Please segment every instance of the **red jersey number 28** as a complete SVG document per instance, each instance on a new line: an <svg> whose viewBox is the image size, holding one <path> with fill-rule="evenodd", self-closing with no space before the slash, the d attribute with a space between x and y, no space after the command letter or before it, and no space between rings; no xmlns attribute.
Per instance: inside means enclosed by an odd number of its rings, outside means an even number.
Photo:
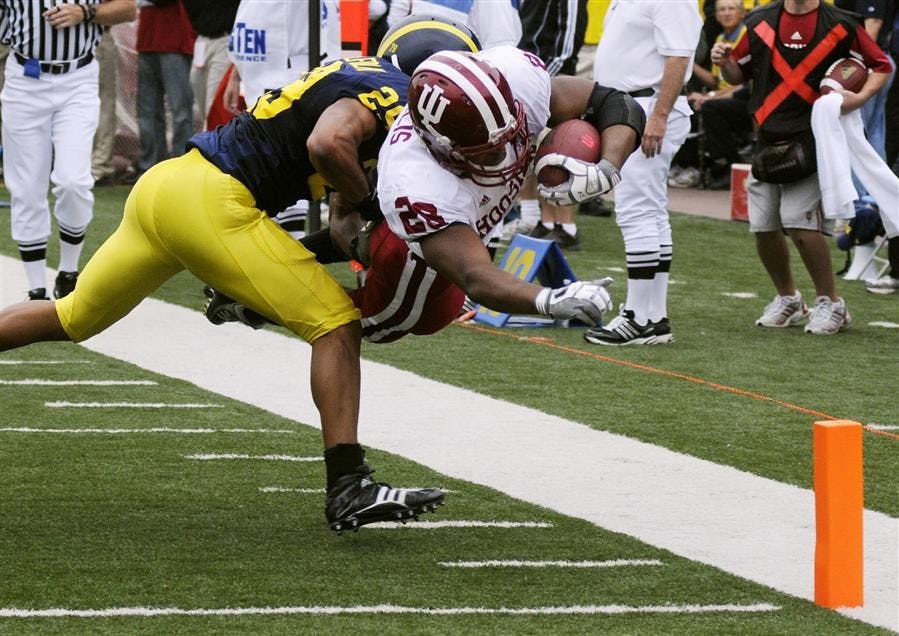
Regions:
<svg viewBox="0 0 899 636"><path fill-rule="evenodd" d="M424 233L427 228L434 230L444 227L447 223L441 215L437 213L437 208L433 204L425 202L412 202L406 197L398 197L395 202L395 207L407 233L411 235Z"/></svg>

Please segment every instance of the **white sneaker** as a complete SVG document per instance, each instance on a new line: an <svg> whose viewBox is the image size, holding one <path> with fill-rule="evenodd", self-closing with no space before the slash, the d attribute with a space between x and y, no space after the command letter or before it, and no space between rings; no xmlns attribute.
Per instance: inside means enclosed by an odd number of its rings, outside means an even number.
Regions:
<svg viewBox="0 0 899 636"><path fill-rule="evenodd" d="M684 169L678 176L674 178L672 185L677 188L694 188L699 184L701 177L700 171L696 168L691 166Z"/></svg>
<svg viewBox="0 0 899 636"><path fill-rule="evenodd" d="M815 299L815 304L812 310L808 323L805 328L805 332L821 335L833 335L843 330L850 325L852 320L844 301L841 297L836 303L825 296L820 296Z"/></svg>
<svg viewBox="0 0 899 636"><path fill-rule="evenodd" d="M756 325L765 327L784 328L797 324L805 319L810 314L798 290L793 296L775 296L774 300L766 307L761 317L756 320Z"/></svg>
<svg viewBox="0 0 899 636"><path fill-rule="evenodd" d="M886 275L885 275L877 279L866 283L866 288L869 292L883 295L892 294L899 292L899 279Z"/></svg>

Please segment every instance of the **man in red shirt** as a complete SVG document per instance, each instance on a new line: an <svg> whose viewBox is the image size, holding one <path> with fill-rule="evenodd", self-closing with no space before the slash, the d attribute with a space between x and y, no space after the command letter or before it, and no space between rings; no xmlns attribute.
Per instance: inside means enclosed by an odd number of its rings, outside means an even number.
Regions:
<svg viewBox="0 0 899 636"><path fill-rule="evenodd" d="M136 49L138 53L137 113L141 152L135 178L160 161L183 153L187 141L194 132L192 91L190 83L190 73L196 33L180 0L142 0L138 2L139 11ZM172 131L171 150L167 145L165 103L168 102L172 117Z"/></svg>
<svg viewBox="0 0 899 636"><path fill-rule="evenodd" d="M869 36L855 15L818 0L781 0L756 10L747 15L747 36L736 45L716 43L712 50L712 62L720 67L725 80L734 85L754 80L749 105L759 131L751 176L748 182L750 229L755 235L758 254L778 293L756 322L758 326L783 328L809 320L804 331L824 335L839 333L852 322L844 301L836 293L829 243L825 237L831 235L834 221L823 217L811 125L812 104L820 95L818 87L828 67L838 59L851 56L861 59L872 72L859 92L843 92L842 113L857 109L883 86L891 70L890 62ZM816 296L813 309L809 312L792 275L785 233L792 239L814 284Z"/></svg>

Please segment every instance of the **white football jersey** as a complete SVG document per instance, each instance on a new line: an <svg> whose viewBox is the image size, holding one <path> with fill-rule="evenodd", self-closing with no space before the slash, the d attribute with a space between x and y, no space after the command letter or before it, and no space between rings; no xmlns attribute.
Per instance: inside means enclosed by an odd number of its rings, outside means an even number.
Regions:
<svg viewBox="0 0 899 636"><path fill-rule="evenodd" d="M438 163L414 129L407 106L395 121L379 153L378 168L378 194L381 208L393 233L409 241L411 251L422 256L417 239L440 230L455 222L472 226L486 245L491 231L501 222L519 196L524 179L522 174L496 186L482 186L452 173ZM515 98L525 107L531 151L533 155L537 137L549 120L550 78L539 58L511 46L500 46L475 54L497 68L505 77Z"/></svg>

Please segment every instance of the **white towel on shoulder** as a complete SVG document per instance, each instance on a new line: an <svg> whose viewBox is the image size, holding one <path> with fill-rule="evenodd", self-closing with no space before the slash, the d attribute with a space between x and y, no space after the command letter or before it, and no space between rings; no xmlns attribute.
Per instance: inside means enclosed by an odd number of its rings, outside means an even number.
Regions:
<svg viewBox="0 0 899 636"><path fill-rule="evenodd" d="M878 205L887 236L891 237L899 235L899 179L866 140L860 112L856 110L845 115L840 114L843 97L839 92L832 92L818 99L813 105L811 123L816 142L816 154L824 215L828 218L852 219L855 215L854 202L858 196L851 179L851 173L846 164L848 159L849 166Z"/></svg>

